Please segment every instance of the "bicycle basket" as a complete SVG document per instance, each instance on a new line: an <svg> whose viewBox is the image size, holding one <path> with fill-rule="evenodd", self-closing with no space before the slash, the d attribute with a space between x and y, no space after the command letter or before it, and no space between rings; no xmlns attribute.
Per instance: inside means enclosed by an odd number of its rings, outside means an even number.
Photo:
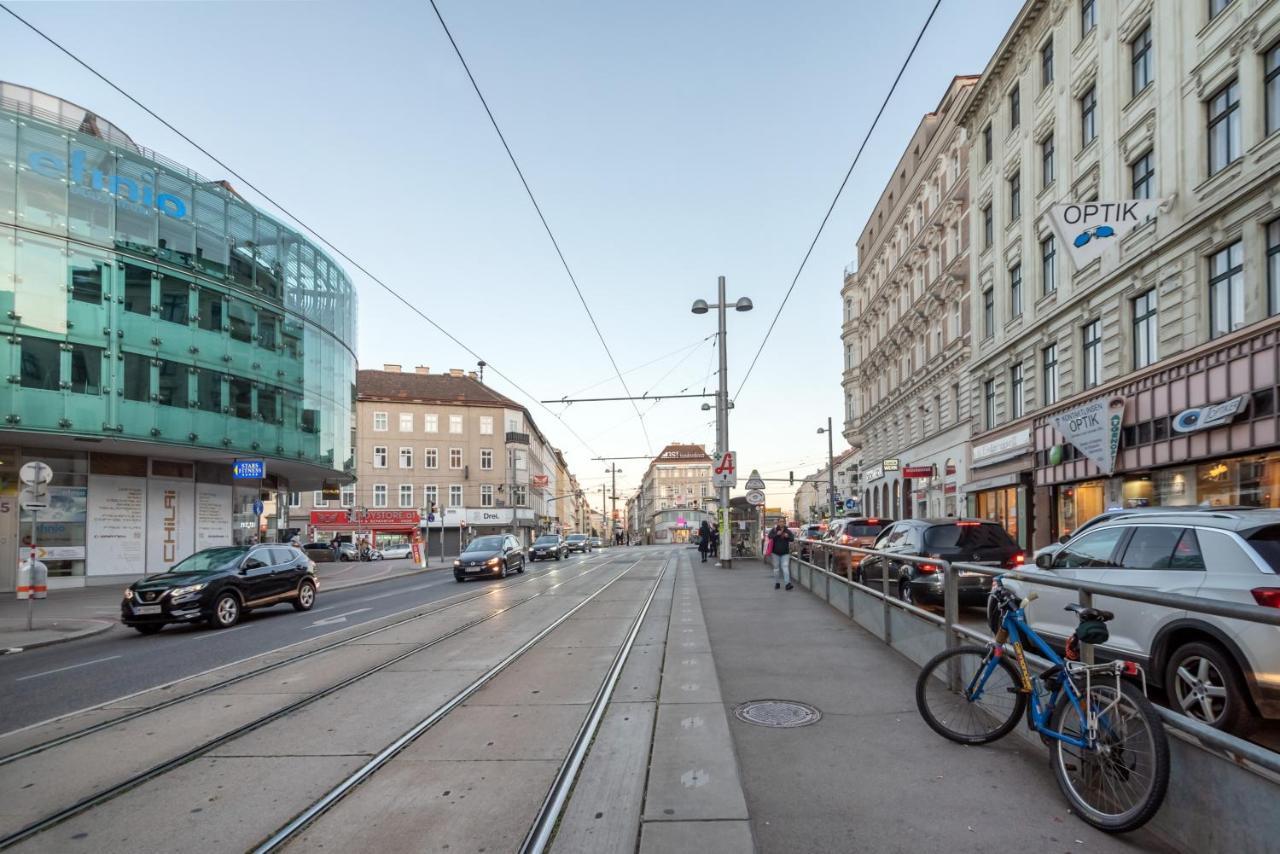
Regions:
<svg viewBox="0 0 1280 854"><path fill-rule="evenodd" d="M1081 620L1075 633L1081 642L1089 644L1098 644L1105 643L1109 638L1109 631L1105 622L1098 620Z"/></svg>

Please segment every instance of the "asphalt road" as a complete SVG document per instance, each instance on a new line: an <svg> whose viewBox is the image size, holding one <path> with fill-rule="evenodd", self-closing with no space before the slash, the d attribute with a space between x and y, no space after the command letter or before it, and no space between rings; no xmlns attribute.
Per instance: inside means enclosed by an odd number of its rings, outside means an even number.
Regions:
<svg viewBox="0 0 1280 854"><path fill-rule="evenodd" d="M232 629L217 631L202 625L174 625L155 635L145 637L121 625L99 635L0 658L0 690L6 701L0 704L0 734L121 697L301 641L310 640L461 593L470 593L492 581L474 581L460 586L447 569L330 592L320 591L315 608L306 613L297 613L288 603L253 612ZM574 554L565 562L528 563L526 574L539 574L568 565L617 553L612 550L587 556Z"/></svg>

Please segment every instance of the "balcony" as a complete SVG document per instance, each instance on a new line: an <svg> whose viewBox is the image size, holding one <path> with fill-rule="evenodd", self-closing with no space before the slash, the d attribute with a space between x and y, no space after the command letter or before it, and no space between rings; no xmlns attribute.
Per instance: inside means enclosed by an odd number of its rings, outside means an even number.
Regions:
<svg viewBox="0 0 1280 854"><path fill-rule="evenodd" d="M513 432L507 431L505 440L507 445L518 444L528 446L530 443L530 438L528 433Z"/></svg>

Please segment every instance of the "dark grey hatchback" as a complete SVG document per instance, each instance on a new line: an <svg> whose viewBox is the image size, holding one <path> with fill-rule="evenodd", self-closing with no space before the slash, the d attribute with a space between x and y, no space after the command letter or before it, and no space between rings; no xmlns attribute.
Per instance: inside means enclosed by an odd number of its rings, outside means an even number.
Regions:
<svg viewBox="0 0 1280 854"><path fill-rule="evenodd" d="M513 535L498 535L479 536L469 544L454 563L455 581L462 582L468 578L483 577L495 577L504 578L512 571L524 573L525 557L519 543Z"/></svg>
<svg viewBox="0 0 1280 854"><path fill-rule="evenodd" d="M156 633L168 623L207 621L215 629L234 626L248 610L289 602L297 611L308 611L313 607L318 587L314 562L299 550L284 544L210 548L194 553L163 573L136 581L126 589L121 607L121 622L144 634Z"/></svg>
<svg viewBox="0 0 1280 854"><path fill-rule="evenodd" d="M966 562L1011 569L1023 564L1025 553L1001 525L989 519L903 519L881 532L872 548L883 553L865 557L855 572L855 580L878 589L886 572L892 589L902 600L912 604L943 603L943 577L934 565L913 563L904 557L932 558L952 562ZM981 573L960 571L957 581L960 605L983 605L991 588L991 578Z"/></svg>

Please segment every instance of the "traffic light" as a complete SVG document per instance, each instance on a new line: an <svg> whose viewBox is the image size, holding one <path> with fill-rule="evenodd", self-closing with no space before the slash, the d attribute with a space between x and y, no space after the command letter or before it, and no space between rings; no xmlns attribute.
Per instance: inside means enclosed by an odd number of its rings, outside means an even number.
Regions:
<svg viewBox="0 0 1280 854"><path fill-rule="evenodd" d="M794 485L794 472L792 471L790 472L789 473L789 481L790 485Z"/></svg>

